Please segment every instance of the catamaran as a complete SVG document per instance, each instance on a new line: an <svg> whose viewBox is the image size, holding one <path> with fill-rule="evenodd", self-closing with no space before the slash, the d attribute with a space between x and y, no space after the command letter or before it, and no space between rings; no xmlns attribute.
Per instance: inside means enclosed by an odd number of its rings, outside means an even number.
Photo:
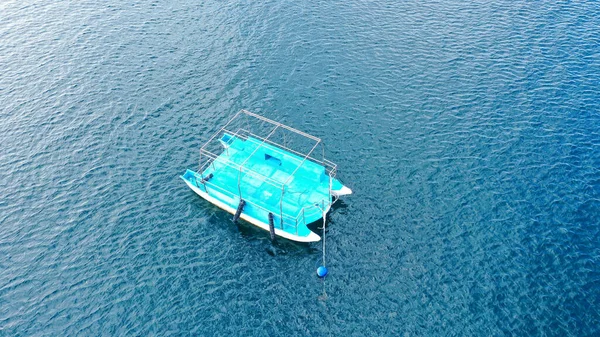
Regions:
<svg viewBox="0 0 600 337"><path fill-rule="evenodd" d="M245 110L241 110L232 118L201 147L200 152L199 168L197 172L188 169L181 177L192 190L207 201L234 215L234 221L240 218L258 227L271 232L272 239L275 235L291 240L302 242L317 242L321 237L306 226L325 217L327 213L340 196L352 194L352 190L345 186L336 178L337 165L326 159L322 140L306 133ZM319 161L313 157L314 152L320 146L324 155Z"/></svg>

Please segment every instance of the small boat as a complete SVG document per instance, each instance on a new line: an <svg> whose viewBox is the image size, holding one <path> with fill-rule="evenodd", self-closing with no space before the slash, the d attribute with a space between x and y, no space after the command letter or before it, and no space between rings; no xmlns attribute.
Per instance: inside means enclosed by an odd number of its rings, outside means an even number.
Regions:
<svg viewBox="0 0 600 337"><path fill-rule="evenodd" d="M200 160L198 172L187 169L181 177L193 191L211 203L234 215L234 221L240 218L258 227L271 232L271 239L275 235L298 242L315 242L321 240L320 236L310 230L307 225L324 218L331 207L340 196L351 194L351 190L336 179L337 165L324 158L324 147L323 143L320 139L290 127L242 109L204 144L200 150ZM313 154L319 146L323 149L323 157L319 160L313 158Z"/></svg>

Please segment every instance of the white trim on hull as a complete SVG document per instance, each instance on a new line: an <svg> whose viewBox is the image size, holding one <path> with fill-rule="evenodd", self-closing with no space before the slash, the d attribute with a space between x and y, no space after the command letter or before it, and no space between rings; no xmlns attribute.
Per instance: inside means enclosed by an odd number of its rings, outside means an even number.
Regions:
<svg viewBox="0 0 600 337"><path fill-rule="evenodd" d="M332 190L331 193L335 196L339 197L341 196L348 195L352 194L352 190L349 188L345 186L344 186L339 190Z"/></svg>
<svg viewBox="0 0 600 337"><path fill-rule="evenodd" d="M220 208L232 214L236 214L236 209L233 208L214 198L201 190L184 179L185 182L193 191L206 200ZM302 242L318 242L322 238L315 233L311 231L309 235L305 237L292 234L282 230L275 228L275 234L279 236L293 241ZM258 227L267 231L270 231L269 224L260 221L243 213L239 216L246 221Z"/></svg>

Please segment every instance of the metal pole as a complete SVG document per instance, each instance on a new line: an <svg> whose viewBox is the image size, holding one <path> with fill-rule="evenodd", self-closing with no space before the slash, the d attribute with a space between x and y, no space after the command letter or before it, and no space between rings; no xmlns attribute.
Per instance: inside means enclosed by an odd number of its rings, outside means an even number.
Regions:
<svg viewBox="0 0 600 337"><path fill-rule="evenodd" d="M289 177L284 183L285 186L291 179L292 179L294 175L303 164L310 155L319 144L320 142L320 140L316 142L316 143L311 149L304 157L303 159L293 172L291 173Z"/></svg>
<svg viewBox="0 0 600 337"><path fill-rule="evenodd" d="M277 125L288 130L301 135L307 138L317 141L321 142L321 139L288 126L277 122L259 115L253 113L246 110L242 110L242 112L248 115L267 122L271 124Z"/></svg>
<svg viewBox="0 0 600 337"><path fill-rule="evenodd" d="M264 141L245 159L239 167L238 180L238 189L240 198L242 198L241 189L240 184L241 186L241 176L243 167L248 160L258 151L258 149L262 147L267 139L277 130L279 126L275 126L275 128L269 133Z"/></svg>
<svg viewBox="0 0 600 337"><path fill-rule="evenodd" d="M280 229L284 230L283 229L283 206L282 208L284 194L285 186L286 185L282 185L282 190L280 202Z"/></svg>

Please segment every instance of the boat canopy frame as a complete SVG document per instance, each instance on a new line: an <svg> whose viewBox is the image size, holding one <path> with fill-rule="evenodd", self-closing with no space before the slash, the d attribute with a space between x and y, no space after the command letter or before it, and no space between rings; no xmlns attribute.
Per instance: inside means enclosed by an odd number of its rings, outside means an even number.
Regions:
<svg viewBox="0 0 600 337"><path fill-rule="evenodd" d="M286 125L242 109L237 113L206 142L200 149L199 172L203 181L205 180L203 175L204 169L210 165L214 165L215 161L238 170L238 198L243 199L241 184L242 174L248 174L281 190L281 195L279 203L280 229L284 227L284 217L294 221L298 232L298 222L304 218L305 205L296 216L284 214L283 209L283 203L286 186L306 161L310 161L323 166L329 179L329 205L321 205L321 210L325 213L325 207L332 205L332 183L337 173L337 165L325 158L325 145L321 139ZM284 180L276 180L260 173L245 165L249 158L266 144L270 144L277 148L295 154L301 159L291 174ZM222 157L211 148L216 141L220 141L225 133L242 139L252 137L260 141L258 145L243 163L239 164ZM292 149L286 142L286 133L299 137L310 142L308 150ZM283 132L283 145L271 137L277 132ZM320 145L322 152L322 159L316 159L313 154ZM255 203L249 202L254 206L270 212L271 211ZM259 130L252 129L253 124L261 124ZM229 147L225 146L225 152Z"/></svg>

